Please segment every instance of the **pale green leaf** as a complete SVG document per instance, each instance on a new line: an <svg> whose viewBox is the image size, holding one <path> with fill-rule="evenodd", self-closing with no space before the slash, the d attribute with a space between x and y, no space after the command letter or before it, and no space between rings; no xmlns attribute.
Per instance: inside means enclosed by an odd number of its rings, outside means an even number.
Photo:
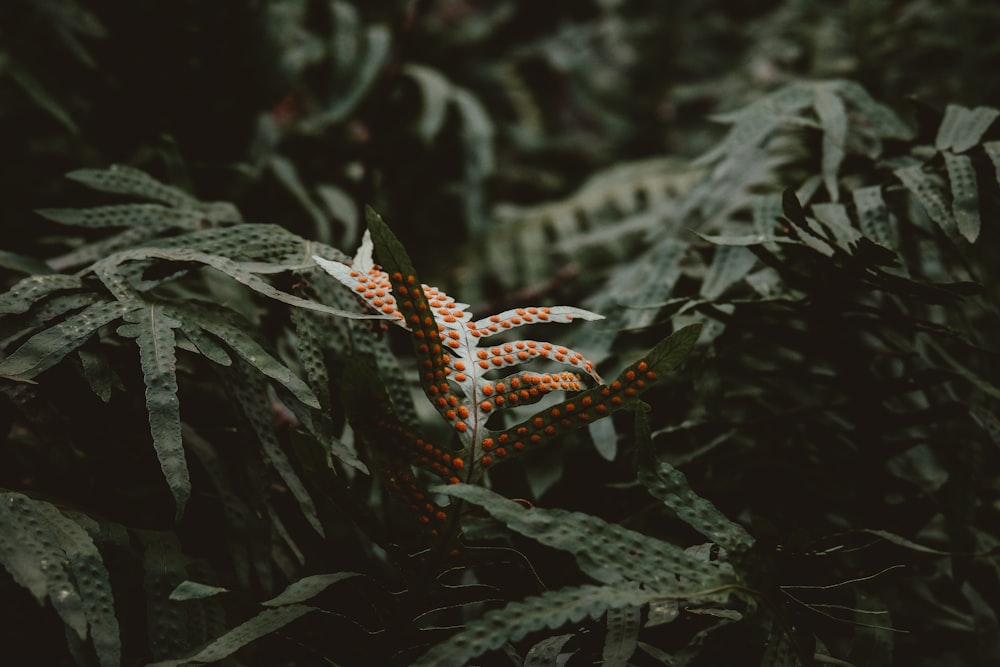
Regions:
<svg viewBox="0 0 1000 667"><path fill-rule="evenodd" d="M195 209L176 209L157 204L125 204L86 208L40 209L35 212L50 220L63 224L91 228L107 228L154 225L158 231L172 228L192 230L197 229L204 219L204 214Z"/></svg>
<svg viewBox="0 0 1000 667"><path fill-rule="evenodd" d="M982 106L971 109L955 104L948 104L935 140L935 147L942 152L949 150L955 153L965 152L980 142L981 138L1000 114L998 110Z"/></svg>
<svg viewBox="0 0 1000 667"><path fill-rule="evenodd" d="M638 645L638 638L641 627L641 607L633 605L610 608L606 613L607 633L602 653L603 665L607 667L625 667L634 653Z"/></svg>
<svg viewBox="0 0 1000 667"><path fill-rule="evenodd" d="M836 94L833 86L820 84L816 88L813 106L823 130L822 149L822 175L824 183L831 200L835 202L839 200L838 173L845 156L845 146L848 129L847 110L842 98Z"/></svg>
<svg viewBox="0 0 1000 667"><path fill-rule="evenodd" d="M563 634L546 638L536 643L525 655L523 667L557 667L559 658L562 653L562 649L568 641L575 636L572 634Z"/></svg>
<svg viewBox="0 0 1000 667"><path fill-rule="evenodd" d="M202 583L189 580L185 580L176 586L169 596L169 599L175 601L181 601L203 599L231 591L226 588Z"/></svg>
<svg viewBox="0 0 1000 667"><path fill-rule="evenodd" d="M893 249L898 247L898 234L896 228L892 225L888 209L883 199L881 186L876 185L854 189L852 195L858 217L860 229L865 236L879 244Z"/></svg>
<svg viewBox="0 0 1000 667"><path fill-rule="evenodd" d="M947 203L940 183L923 169L922 165L915 165L896 169L895 173L902 183L916 198L924 208L932 220L938 224L946 233L951 234L955 228L956 224Z"/></svg>
<svg viewBox="0 0 1000 667"><path fill-rule="evenodd" d="M333 585L341 581L362 575L354 572L340 572L327 574L307 576L289 584L283 592L271 599L262 603L264 606L275 607L301 603L311 599Z"/></svg>
<svg viewBox="0 0 1000 667"><path fill-rule="evenodd" d="M114 165L105 170L84 169L71 172L66 176L99 191L135 196L156 201L179 208L199 206L198 201L186 193L174 187L163 184L140 170L124 165Z"/></svg>
<svg viewBox="0 0 1000 667"><path fill-rule="evenodd" d="M959 231L965 239L971 243L976 241L979 235L981 223L979 209L979 199L976 173L971 158L964 155L956 155L950 152L944 152L944 158L952 193L952 212Z"/></svg>

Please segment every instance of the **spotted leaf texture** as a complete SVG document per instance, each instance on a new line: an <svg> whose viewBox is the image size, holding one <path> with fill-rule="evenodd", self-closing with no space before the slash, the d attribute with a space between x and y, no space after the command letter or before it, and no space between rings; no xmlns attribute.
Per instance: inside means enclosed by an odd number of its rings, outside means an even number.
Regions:
<svg viewBox="0 0 1000 667"><path fill-rule="evenodd" d="M521 326L546 322L559 323L601 319L600 315L582 309L565 306L516 308L474 322L466 304L459 303L437 288L419 283L413 266L403 247L378 215L368 210L369 228L351 266L317 257L313 259L331 275L353 291L371 310L389 317L390 321L412 333L423 389L441 415L457 430L465 447L475 450L487 435L486 421L494 410L535 402L551 391L577 391L585 388L583 374L599 384L600 378L592 363L576 351L547 342L531 340L489 343L491 337ZM519 369L499 378L487 377L487 373L512 368L537 359L545 359L567 368L563 371L545 373ZM374 252L382 264L375 264Z"/></svg>

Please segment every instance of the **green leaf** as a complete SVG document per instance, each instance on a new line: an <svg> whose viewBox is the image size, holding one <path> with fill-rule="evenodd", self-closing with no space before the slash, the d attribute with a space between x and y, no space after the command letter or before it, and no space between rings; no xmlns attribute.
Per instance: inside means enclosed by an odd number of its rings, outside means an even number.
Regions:
<svg viewBox="0 0 1000 667"><path fill-rule="evenodd" d="M147 667L179 667L190 664L205 664L217 662L230 656L243 647L278 630L301 617L316 610L316 608L302 605L292 605L262 611L253 617L212 641L203 649L185 658L160 661L148 665Z"/></svg>
<svg viewBox="0 0 1000 667"><path fill-rule="evenodd" d="M201 204L195 198L174 187L163 184L140 170L124 165L115 165L105 170L84 169L71 172L66 176L98 191L129 195L157 201L177 208L192 207Z"/></svg>
<svg viewBox="0 0 1000 667"><path fill-rule="evenodd" d="M0 495L0 559L16 583L29 589L40 603L47 597L62 620L81 640L87 637L87 613L79 592L67 569L68 563L66 551L60 543L60 539L39 507L40 502L18 493L7 492Z"/></svg>
<svg viewBox="0 0 1000 667"><path fill-rule="evenodd" d="M641 606L657 596L634 585L626 585L616 588L602 586L586 585L578 587L555 590L487 612L484 616L468 624L463 630L434 647L414 662L414 667L462 667L478 656L499 648L509 641L518 641L530 633L547 628L555 629L572 622L578 622L587 617L596 617L607 610L627 606Z"/></svg>
<svg viewBox="0 0 1000 667"><path fill-rule="evenodd" d="M339 572L330 574L314 575L305 577L289 584L283 592L271 599L260 604L270 607L277 607L304 602L311 599L331 586L344 580L363 575L353 572Z"/></svg>
<svg viewBox="0 0 1000 667"><path fill-rule="evenodd" d="M82 281L79 276L58 274L28 276L18 282L0 297L0 314L16 314L25 313L35 304L54 293L82 288Z"/></svg>
<svg viewBox="0 0 1000 667"><path fill-rule="evenodd" d="M249 364L239 363L234 365L227 377L230 389L258 439L265 455L288 489L297 502L307 521L319 535L324 535L325 531L318 515L315 503L285 452L274 430L271 418L270 401L267 394L266 387L260 376L251 372Z"/></svg>
<svg viewBox="0 0 1000 667"><path fill-rule="evenodd" d="M810 206L817 221L832 232L839 248L849 252L853 246L863 234L853 227L844 204L832 202L828 203L817 203Z"/></svg>
<svg viewBox="0 0 1000 667"><path fill-rule="evenodd" d="M546 638L536 643L525 655L523 667L558 667L559 664L558 659L561 654L562 649L568 641L575 636L572 634L563 634Z"/></svg>
<svg viewBox="0 0 1000 667"><path fill-rule="evenodd" d="M894 249L898 247L898 233L895 227L891 222L889 211L883 199L881 186L876 185L856 189L852 191L852 196L857 212L860 229L865 236L883 246Z"/></svg>
<svg viewBox="0 0 1000 667"><path fill-rule="evenodd" d="M638 638L641 627L641 607L634 605L610 608L606 613L607 633L602 653L603 665L607 667L625 667L634 653L638 645Z"/></svg>
<svg viewBox="0 0 1000 667"><path fill-rule="evenodd" d="M956 155L950 152L944 152L944 158L953 197L952 206L953 215L960 233L971 243L978 238L981 224L979 210L979 199L976 173L971 158L964 155Z"/></svg>
<svg viewBox="0 0 1000 667"><path fill-rule="evenodd" d="M25 381L30 380L58 363L70 353L81 345L103 326L117 319L136 304L130 302L110 301L102 301L91 305L81 312L71 315L61 322L33 336L15 351L0 364L0 376L14 380Z"/></svg>
<svg viewBox="0 0 1000 667"><path fill-rule="evenodd" d="M155 225L157 231L173 228L192 230L197 229L204 219L205 215L196 209L175 209L156 204L125 204L76 209L42 209L35 211L40 215L58 223L82 227L93 228L125 227Z"/></svg>
<svg viewBox="0 0 1000 667"><path fill-rule="evenodd" d="M713 300L719 297L731 286L746 276L757 262L756 256L744 247L733 245L720 245L715 251L712 260L702 281L700 296L707 300Z"/></svg>
<svg viewBox="0 0 1000 667"><path fill-rule="evenodd" d="M127 323L118 328L119 335L135 339L140 351L140 360L146 389L145 394L150 428L156 453L165 479L175 499L177 521L181 518L191 491L191 483L181 438L180 404L177 395L175 340L174 329L181 326L181 322L167 315L162 307L154 304L148 304L125 313L124 319Z"/></svg>
<svg viewBox="0 0 1000 667"><path fill-rule="evenodd" d="M925 171L921 165L914 165L897 169L894 172L903 184L918 200L931 218L949 235L954 231L956 225L938 181Z"/></svg>
<svg viewBox="0 0 1000 667"><path fill-rule="evenodd" d="M102 557L89 533L75 521L66 516L51 504L35 500L35 507L45 517L65 554L64 560L81 599L91 641L101 667L116 667L120 665L122 648L119 627L114 604L114 596L110 581L110 575Z"/></svg>
<svg viewBox="0 0 1000 667"><path fill-rule="evenodd" d="M189 580L185 580L176 586L169 596L169 599L175 601L181 601L202 599L214 596L219 594L231 592L227 588L201 583Z"/></svg>
<svg viewBox="0 0 1000 667"><path fill-rule="evenodd" d="M434 491L464 500L481 507L512 530L548 546L571 553L582 571L592 578L605 584L618 585L628 581L641 582L648 591L675 598L726 600L726 586L735 583L735 575L730 564L706 561L693 556L678 546L654 539L591 515L558 509L526 508L482 487L464 484L435 487Z"/></svg>
<svg viewBox="0 0 1000 667"><path fill-rule="evenodd" d="M1000 114L998 110L982 106L970 109L954 104L948 104L935 140L935 147L942 152L949 150L955 153L961 153L968 150L980 142L981 138Z"/></svg>
<svg viewBox="0 0 1000 667"><path fill-rule="evenodd" d="M823 130L822 149L822 172L823 180L831 201L836 202L839 198L837 176L845 155L845 146L848 129L847 109L842 99L835 91L835 85L821 84L816 87L813 107L818 117Z"/></svg>
<svg viewBox="0 0 1000 667"><path fill-rule="evenodd" d="M684 474L665 461L656 461L653 457L648 421L644 410L636 410L636 437L643 461L639 471L639 480L649 493L661 501L694 529L731 553L745 553L753 546L754 540L741 526L731 521L708 500L700 496L692 490Z"/></svg>
<svg viewBox="0 0 1000 667"><path fill-rule="evenodd" d="M303 404L313 408L320 409L320 403L307 384L297 376L286 366L268 352L235 321L230 321L231 318L211 317L203 313L189 316L192 321L203 329L221 340L238 355L263 374L278 382L286 388Z"/></svg>

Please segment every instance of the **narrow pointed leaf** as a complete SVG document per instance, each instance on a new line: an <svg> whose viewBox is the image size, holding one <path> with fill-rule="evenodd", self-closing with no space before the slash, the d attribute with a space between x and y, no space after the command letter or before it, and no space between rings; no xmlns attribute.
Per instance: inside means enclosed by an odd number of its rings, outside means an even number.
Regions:
<svg viewBox="0 0 1000 667"><path fill-rule="evenodd" d="M638 638L641 627L641 607L633 605L609 608L606 614L607 632L602 652L603 666L608 667L626 667L635 651L638 645Z"/></svg>
<svg viewBox="0 0 1000 667"><path fill-rule="evenodd" d="M161 202L170 206L181 207L197 205L198 201L186 193L174 187L163 184L140 170L124 165L115 165L105 170L84 169L71 172L66 176L96 190L120 194L132 195Z"/></svg>
<svg viewBox="0 0 1000 667"><path fill-rule="evenodd" d="M987 107L978 107L971 109L954 104L949 104L946 108L945 115L939 128L935 143L935 147L940 151L950 150L955 153L965 152L980 142L981 138L1000 114L998 110Z"/></svg>
<svg viewBox="0 0 1000 667"><path fill-rule="evenodd" d="M865 236L879 244L889 248L898 248L898 235L891 223L889 211L883 199L881 186L876 185L856 189L851 192L857 213L860 229Z"/></svg>
<svg viewBox="0 0 1000 667"><path fill-rule="evenodd" d="M328 574L316 575L304 577L288 585L284 591L275 597L260 604L270 607L277 607L304 602L309 600L321 593L331 586L341 581L362 575L354 572L340 572Z"/></svg>
<svg viewBox="0 0 1000 667"><path fill-rule="evenodd" d="M243 647L282 628L301 617L316 610L316 608L302 605L293 605L270 609L266 609L209 643L205 648L185 658L161 661L150 664L146 667L180 667L184 665L215 663L230 656Z"/></svg>
<svg viewBox="0 0 1000 667"><path fill-rule="evenodd" d="M108 570L101 555L88 532L76 522L66 516L51 504L35 501L36 508L46 518L65 553L65 563L71 574L81 601L90 639L101 667L116 667L120 664L122 648L119 627L114 604L114 597Z"/></svg>
<svg viewBox="0 0 1000 667"><path fill-rule="evenodd" d="M174 497L177 520L182 516L191 491L191 484L181 438L180 404L177 395L175 340L174 329L181 326L181 322L166 315L160 306L149 304L124 314L126 323L118 328L118 334L135 339L140 351L140 358L146 390L145 394L150 428L156 453L165 479Z"/></svg>
<svg viewBox="0 0 1000 667"><path fill-rule="evenodd" d="M550 591L488 612L482 617L468 624L462 631L437 645L414 662L414 667L462 667L478 656L499 648L509 641L517 641L532 632L547 628L556 629L572 622L578 622L588 617L595 617L610 609L631 605L639 606L656 597L653 593L643 590L636 585L626 585L616 588L586 585Z"/></svg>
<svg viewBox="0 0 1000 667"><path fill-rule="evenodd" d="M976 241L979 235L981 223L980 219L978 187L976 173L970 157L963 155L956 155L950 152L944 152L944 157L953 198L952 207L953 215L959 231L965 239L971 243Z"/></svg>
<svg viewBox="0 0 1000 667"><path fill-rule="evenodd" d="M955 228L956 224L946 201L940 185L933 177L924 171L920 164L894 170L896 175L907 189L917 198L928 214L946 233L950 234Z"/></svg>
<svg viewBox="0 0 1000 667"><path fill-rule="evenodd" d="M81 288L83 283L79 276L59 274L31 276L23 279L17 283L6 292L0 296L0 314L16 314L25 313L35 304L53 293Z"/></svg>
<svg viewBox="0 0 1000 667"><path fill-rule="evenodd" d="M67 355L81 345L101 327L117 319L135 305L118 301L102 301L93 304L81 312L71 315L61 322L35 335L27 341L0 364L0 376L16 380L30 380L58 363Z"/></svg>
<svg viewBox="0 0 1000 667"><path fill-rule="evenodd" d="M845 146L848 129L848 122L846 106L841 98L830 85L819 85L816 89L813 107L818 117L823 130L822 147L822 177L831 201L835 202L839 200L838 173L845 156Z"/></svg>

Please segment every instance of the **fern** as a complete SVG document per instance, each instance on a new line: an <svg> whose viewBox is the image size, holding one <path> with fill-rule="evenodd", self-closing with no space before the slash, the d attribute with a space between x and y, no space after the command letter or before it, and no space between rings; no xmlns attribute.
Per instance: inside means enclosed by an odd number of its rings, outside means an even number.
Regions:
<svg viewBox="0 0 1000 667"><path fill-rule="evenodd" d="M700 560L677 546L647 537L589 515L561 510L525 509L519 504L480 487L464 485L438 487L437 491L479 506L513 530L548 546L570 552L580 569L603 586L587 585L550 591L490 612L467 626L448 641L432 649L417 661L417 665L460 665L509 641L517 641L531 632L547 628L557 629L572 621L608 613L610 627L617 627L619 610L636 608L669 599L684 600L697 604L727 601L731 592L739 588L735 573L729 565ZM632 654L623 647L637 645L625 639L625 628L616 628L622 638L607 645L606 653L626 661ZM635 612L622 611L626 616Z"/></svg>
<svg viewBox="0 0 1000 667"><path fill-rule="evenodd" d="M487 374L537 360L545 360L578 370L601 382L592 362L568 348L534 340L515 340L481 348L480 342L520 326L541 323L563 323L600 318L592 312L566 306L517 308L474 321L466 308L435 288L419 283L405 251L376 213L369 211L369 230L351 266L315 257L317 263L351 290L369 306L412 334L422 387L443 418L455 429L463 446L462 455L452 458L451 469L463 470L466 460L484 467L605 416L632 403L666 369L673 368L692 346L698 330L679 332L652 352L649 359L635 363L610 384L597 386L507 429L491 429L486 424L495 411L533 404L552 391L581 391L581 373L567 371L547 373L524 371L493 378ZM373 249L377 249L386 269L374 264ZM463 474L467 480L474 479L476 467L471 465Z"/></svg>

